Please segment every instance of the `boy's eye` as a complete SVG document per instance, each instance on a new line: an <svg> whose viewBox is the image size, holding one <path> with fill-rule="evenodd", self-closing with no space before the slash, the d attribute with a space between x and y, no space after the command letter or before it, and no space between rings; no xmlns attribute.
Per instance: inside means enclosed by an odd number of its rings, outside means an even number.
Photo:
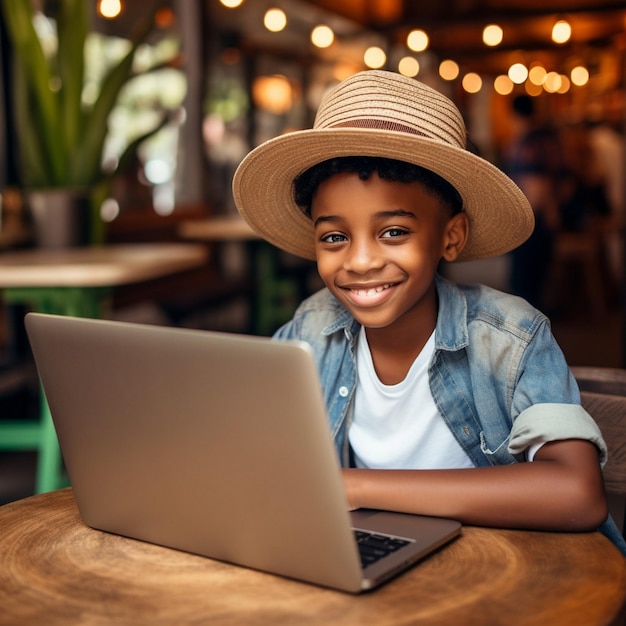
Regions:
<svg viewBox="0 0 626 626"><path fill-rule="evenodd" d="M407 229L401 228L390 228L383 232L382 237L385 238L394 238L403 236L409 233Z"/></svg>
<svg viewBox="0 0 626 626"><path fill-rule="evenodd" d="M339 233L331 233L320 237L320 241L324 243L340 243L346 240L345 236Z"/></svg>

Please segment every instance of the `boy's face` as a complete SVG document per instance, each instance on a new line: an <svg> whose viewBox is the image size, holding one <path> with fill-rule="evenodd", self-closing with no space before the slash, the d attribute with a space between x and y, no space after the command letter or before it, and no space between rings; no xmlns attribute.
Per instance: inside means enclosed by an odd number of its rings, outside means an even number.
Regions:
<svg viewBox="0 0 626 626"><path fill-rule="evenodd" d="M318 272L328 288L362 325L368 328L384 328L407 321L413 324L432 320L436 314L435 273L441 259L454 260L463 247L467 232L467 222L464 213L450 218L449 211L437 196L419 182L404 183L382 180L375 172L366 180L361 180L357 174L345 173L334 175L319 186L312 203L312 218L314 223Z"/></svg>

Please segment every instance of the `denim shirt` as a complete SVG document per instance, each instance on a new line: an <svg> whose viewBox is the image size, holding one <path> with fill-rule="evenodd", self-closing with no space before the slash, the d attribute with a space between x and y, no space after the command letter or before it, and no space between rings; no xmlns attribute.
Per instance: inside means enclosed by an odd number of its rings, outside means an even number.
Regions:
<svg viewBox="0 0 626 626"><path fill-rule="evenodd" d="M572 438L590 440L598 447L601 462L605 464L607 451L599 428L581 405L578 387L562 352L552 334L548 319L522 299L479 285L458 285L436 276L439 309L435 333L435 351L429 367L429 380L433 398L444 421L476 467L510 464L524 460L526 450L533 444ZM356 379L356 342L360 327L357 320L324 288L303 302L291 320L276 332L275 339L303 339L313 348L322 386L331 431L342 466L349 465L348 432L352 419ZM626 552L626 544L610 518L600 529Z"/></svg>

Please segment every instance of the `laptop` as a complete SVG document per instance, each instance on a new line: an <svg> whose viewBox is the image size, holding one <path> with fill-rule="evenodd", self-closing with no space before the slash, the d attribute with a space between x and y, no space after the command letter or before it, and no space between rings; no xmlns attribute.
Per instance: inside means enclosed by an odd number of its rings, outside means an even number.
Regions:
<svg viewBox="0 0 626 626"><path fill-rule="evenodd" d="M27 331L82 520L92 528L355 594L375 588L460 535L461 525L454 520L370 510L348 511L336 451L330 435L318 374L310 347L302 341L279 342L264 337L31 313L26 316ZM370 542L361 555L358 541Z"/></svg>

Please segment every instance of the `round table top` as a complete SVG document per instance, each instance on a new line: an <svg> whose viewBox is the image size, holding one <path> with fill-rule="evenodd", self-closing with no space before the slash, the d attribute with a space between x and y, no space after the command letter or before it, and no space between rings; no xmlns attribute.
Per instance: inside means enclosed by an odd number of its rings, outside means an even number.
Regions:
<svg viewBox="0 0 626 626"><path fill-rule="evenodd" d="M238 215L227 215L225 216L217 216L201 220L189 220L182 223L179 229L179 233L183 238L209 241L251 241L260 240L261 236L253 230L243 218Z"/></svg>
<svg viewBox="0 0 626 626"><path fill-rule="evenodd" d="M213 623L245 625L310 624L403 624L437 626L502 624L556 626L562 624L607 625L617 615L626 595L626 561L612 544L598 533L569 534L520 531L465 527L460 538L377 590L358 596L330 590L90 529L81 522L70 488L13 502L0 508L0 624L44 624L48 626L82 624L148 624L152 626Z"/></svg>
<svg viewBox="0 0 626 626"><path fill-rule="evenodd" d="M142 244L120 244L79 248L57 249L47 249L35 248L3 253L0 258L0 288L97 287L121 285L144 281L200 266L206 262L208 253L202 244L170 243Z"/></svg>

